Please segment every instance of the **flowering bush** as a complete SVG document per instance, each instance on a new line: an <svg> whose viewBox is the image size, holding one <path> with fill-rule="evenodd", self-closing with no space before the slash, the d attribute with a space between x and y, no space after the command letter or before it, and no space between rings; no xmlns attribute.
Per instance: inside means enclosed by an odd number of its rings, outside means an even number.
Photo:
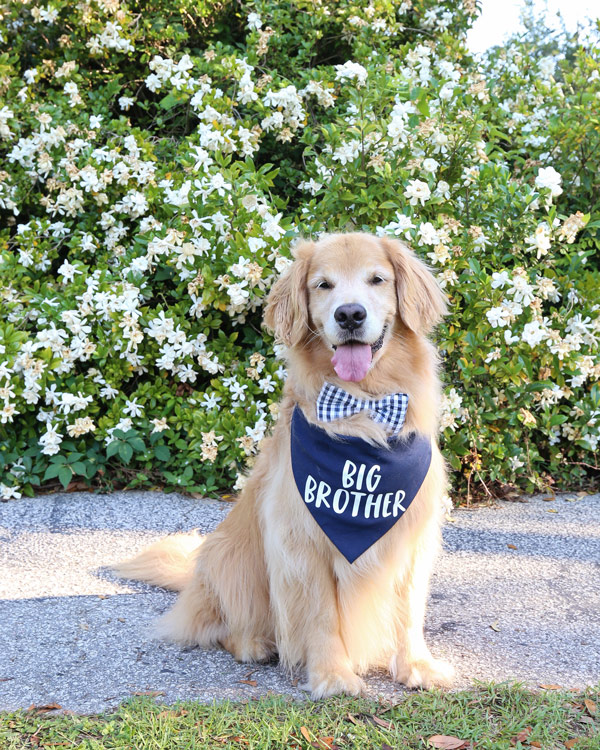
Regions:
<svg viewBox="0 0 600 750"><path fill-rule="evenodd" d="M522 40L478 63L467 53L463 39L476 12L474 0L453 1L252 2L121 3L117 0L70 3L8 0L3 6L0 34L7 52L0 56L0 147L5 167L0 173L0 274L4 313L0 326L0 483L4 499L49 482L169 486L209 494L240 484L276 414L285 371L280 348L260 329L261 307L272 281L288 264L290 243L298 236L353 228L405 238L435 269L453 310L439 334L446 383L440 436L458 488L534 487L580 483L598 460L600 306L597 301L598 205L593 186L600 162L600 129L593 105L600 99L598 40L570 53L567 61L538 57Z"/></svg>

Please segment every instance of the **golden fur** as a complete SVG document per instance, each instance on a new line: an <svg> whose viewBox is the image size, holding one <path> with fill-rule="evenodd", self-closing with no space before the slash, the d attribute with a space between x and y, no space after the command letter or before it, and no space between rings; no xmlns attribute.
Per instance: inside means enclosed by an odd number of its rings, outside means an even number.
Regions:
<svg viewBox="0 0 600 750"><path fill-rule="evenodd" d="M181 643L226 648L240 661L262 661L277 652L285 667L304 666L311 695L317 698L339 693L358 694L363 684L360 677L370 666L386 666L394 679L410 687L448 685L452 679L452 666L432 657L424 641L423 626L430 574L440 543L441 498L446 486L445 464L437 447L439 386L436 351L426 336L445 313L445 300L429 270L399 241L357 233L325 236L318 243L304 242L296 249L294 264L271 288L264 321L288 347L289 372L278 419L271 436L263 441L256 464L231 512L215 531L204 538L185 535L169 537L116 569L123 575L181 591L175 605L158 623L159 634ZM290 452L290 419L295 404L299 404L308 420L316 423L315 400L325 379L360 397L371 398L401 391L410 395L405 430L421 432L431 438L433 449L431 465L425 481L406 513L382 538L351 565L336 549L305 508L292 476ZM376 326L387 332L366 376L359 383L340 380L332 367L331 308L342 301L355 302L358 297ZM371 441L386 442L384 429L363 413L324 426L329 432L358 435ZM322 278L331 282L331 290L319 285Z"/></svg>

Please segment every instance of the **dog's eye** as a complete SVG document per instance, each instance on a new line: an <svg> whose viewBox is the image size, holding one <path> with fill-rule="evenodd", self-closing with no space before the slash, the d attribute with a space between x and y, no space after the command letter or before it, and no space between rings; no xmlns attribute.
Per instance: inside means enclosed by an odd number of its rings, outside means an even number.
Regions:
<svg viewBox="0 0 600 750"><path fill-rule="evenodd" d="M316 288L318 289L327 290L332 289L332 284L325 280L323 280L318 283Z"/></svg>
<svg viewBox="0 0 600 750"><path fill-rule="evenodd" d="M374 275L370 280L370 284L374 285L378 285L384 283L385 279L382 277L378 275Z"/></svg>

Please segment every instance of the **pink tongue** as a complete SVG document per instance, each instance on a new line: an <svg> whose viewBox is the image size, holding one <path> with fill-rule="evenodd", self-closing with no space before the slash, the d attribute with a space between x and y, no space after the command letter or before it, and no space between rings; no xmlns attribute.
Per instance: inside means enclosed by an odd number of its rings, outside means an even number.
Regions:
<svg viewBox="0 0 600 750"><path fill-rule="evenodd" d="M332 359L332 363L337 374L342 380L358 382L362 380L366 375L372 360L372 355L371 346L367 344L352 343L338 346Z"/></svg>

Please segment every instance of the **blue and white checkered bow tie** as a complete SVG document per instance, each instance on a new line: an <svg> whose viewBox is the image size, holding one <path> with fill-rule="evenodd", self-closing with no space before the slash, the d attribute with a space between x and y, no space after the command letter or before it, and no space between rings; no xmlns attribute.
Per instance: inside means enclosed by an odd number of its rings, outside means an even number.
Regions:
<svg viewBox="0 0 600 750"><path fill-rule="evenodd" d="M369 411L374 421L388 426L395 436L402 428L405 420L408 403L408 395L403 393L394 393L377 400L367 400L357 398L340 388L326 382L322 388L317 399L317 417L319 421L328 422L353 415L365 410Z"/></svg>

